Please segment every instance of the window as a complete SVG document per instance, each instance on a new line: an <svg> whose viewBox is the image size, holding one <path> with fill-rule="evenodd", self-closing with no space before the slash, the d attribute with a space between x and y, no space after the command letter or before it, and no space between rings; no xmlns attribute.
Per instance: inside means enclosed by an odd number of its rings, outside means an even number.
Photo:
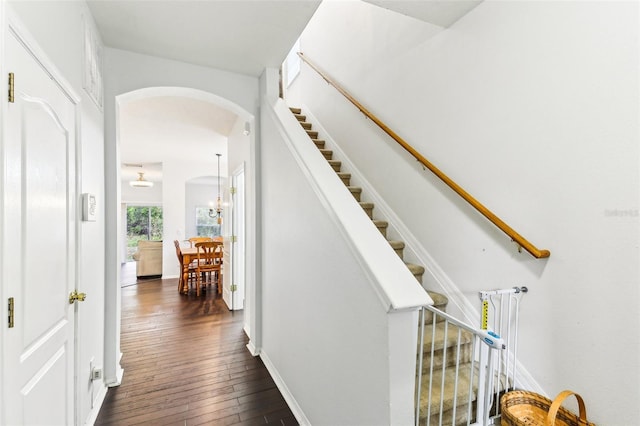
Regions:
<svg viewBox="0 0 640 426"><path fill-rule="evenodd" d="M221 226L217 222L217 216L211 217L209 214L209 207L196 207L196 236L200 236L215 237L221 235Z"/></svg>
<svg viewBox="0 0 640 426"><path fill-rule="evenodd" d="M127 246L126 261L133 261L132 255L137 251L137 245L139 240L147 240L162 241L163 224L162 207L156 206L127 206Z"/></svg>
<svg viewBox="0 0 640 426"><path fill-rule="evenodd" d="M297 40L289 53L286 58L285 63L286 87L289 87L293 81L297 76L300 72L301 60L297 53L300 51L300 42L301 41Z"/></svg>

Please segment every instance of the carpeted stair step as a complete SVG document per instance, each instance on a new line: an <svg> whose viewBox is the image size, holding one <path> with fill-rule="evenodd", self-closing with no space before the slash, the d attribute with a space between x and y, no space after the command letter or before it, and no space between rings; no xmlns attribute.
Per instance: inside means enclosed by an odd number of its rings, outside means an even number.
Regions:
<svg viewBox="0 0 640 426"><path fill-rule="evenodd" d="M298 115L301 114L301 109L296 107L291 107L289 108L291 112L295 115L298 114Z"/></svg>
<svg viewBox="0 0 640 426"><path fill-rule="evenodd" d="M379 220L373 219L373 221L375 225L385 238L386 238L387 229L388 225L388 222L383 220Z"/></svg>
<svg viewBox="0 0 640 426"><path fill-rule="evenodd" d="M422 277L425 271L425 268L419 265L418 265L411 263L405 263L411 272L416 278L419 283L422 283Z"/></svg>
<svg viewBox="0 0 640 426"><path fill-rule="evenodd" d="M334 171L339 172L341 168L341 161L333 160L328 160L329 164L330 164Z"/></svg>
<svg viewBox="0 0 640 426"><path fill-rule="evenodd" d="M426 424L426 417L430 411L431 417L430 421L432 425L445 424L466 424L467 420L470 382L473 380L472 389L472 401L476 400L477 380L477 374L471 374L471 363L466 364L460 364L458 378L455 423L453 417L455 382L455 368L450 367L446 368L444 372L445 381L444 392L442 392L441 383L443 375L442 369L434 370L432 380L432 388L431 397L429 397L429 385L430 381L429 374L422 375L420 402L420 424ZM440 422L440 413L442 410L442 422Z"/></svg>
<svg viewBox="0 0 640 426"><path fill-rule="evenodd" d="M352 174L348 173L339 172L338 175L339 177L346 186L349 186L350 184L351 175Z"/></svg>
<svg viewBox="0 0 640 426"><path fill-rule="evenodd" d="M436 292L430 291L428 291L429 296L430 296L434 303L433 304L434 307L444 312L446 312L446 307L448 303L448 298L444 295Z"/></svg>
<svg viewBox="0 0 640 426"><path fill-rule="evenodd" d="M294 115L298 121L304 122L306 121L306 117L305 115L297 114L294 113Z"/></svg>
<svg viewBox="0 0 640 426"><path fill-rule="evenodd" d="M361 200L361 198L362 188L358 187L355 187L349 186L347 187L351 193L355 198L359 203Z"/></svg>
<svg viewBox="0 0 640 426"><path fill-rule="evenodd" d="M317 147L320 149L324 149L325 145L325 140L319 139L312 139L312 140L316 146Z"/></svg>
<svg viewBox="0 0 640 426"><path fill-rule="evenodd" d="M461 329L453 324L449 324L446 330L446 340L445 337L445 322L437 322L435 325L435 336L433 332L434 324L427 324L425 329L423 351L423 363L422 374L428 374L432 357L431 353L433 348L434 368L442 369L443 363L446 367L455 366L459 354L461 364L466 364L471 362L473 354L473 350L472 343L473 337L472 333ZM458 355L458 336L459 332L459 351ZM446 360L444 357L446 350Z"/></svg>
<svg viewBox="0 0 640 426"><path fill-rule="evenodd" d="M332 159L333 152L332 150L324 149L320 149L320 151L325 158L325 159L330 160Z"/></svg>
<svg viewBox="0 0 640 426"><path fill-rule="evenodd" d="M402 241L388 240L389 243L396 253L400 258L401 259L403 259L403 252L405 245L406 244Z"/></svg>
<svg viewBox="0 0 640 426"><path fill-rule="evenodd" d="M373 214L374 204L369 202L359 202L360 205L368 216L372 219Z"/></svg>
<svg viewBox="0 0 640 426"><path fill-rule="evenodd" d="M301 126L306 130L311 130L313 124L301 121L300 122Z"/></svg>
<svg viewBox="0 0 640 426"><path fill-rule="evenodd" d="M309 137L313 139L317 139L318 137L318 133L317 131L307 130L306 129L306 133L310 136Z"/></svg>
<svg viewBox="0 0 640 426"><path fill-rule="evenodd" d="M445 295L432 291L428 291L429 295L433 301L433 307L443 312L446 312L446 308L448 303L448 299ZM425 325L429 326L429 325L433 323L433 314L429 311L425 311ZM440 316L437 318L437 322L441 322L444 321L444 317Z"/></svg>

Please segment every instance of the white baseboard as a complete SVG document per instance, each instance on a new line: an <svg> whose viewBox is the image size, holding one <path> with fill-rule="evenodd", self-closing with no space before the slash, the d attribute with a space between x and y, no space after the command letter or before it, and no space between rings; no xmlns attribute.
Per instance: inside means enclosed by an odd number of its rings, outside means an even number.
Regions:
<svg viewBox="0 0 640 426"><path fill-rule="evenodd" d="M110 387L114 387L119 386L122 382L124 374L124 369L122 369L121 365L121 361L123 354L124 353L120 352L116 366L116 375L115 380L105 382L106 386Z"/></svg>
<svg viewBox="0 0 640 426"><path fill-rule="evenodd" d="M266 353L263 350L260 355L262 360L280 392L300 425L305 426L311 424L284 382L273 364Z"/></svg>
<svg viewBox="0 0 640 426"><path fill-rule="evenodd" d="M249 341L249 342L246 346L252 356L257 356L261 355L261 351L258 349L257 348L252 341Z"/></svg>
<svg viewBox="0 0 640 426"><path fill-rule="evenodd" d="M101 408L104 401L106 397L108 388L101 382L99 391L95 398L93 402L91 411L84 425L90 426L94 425L95 421L96 421Z"/></svg>

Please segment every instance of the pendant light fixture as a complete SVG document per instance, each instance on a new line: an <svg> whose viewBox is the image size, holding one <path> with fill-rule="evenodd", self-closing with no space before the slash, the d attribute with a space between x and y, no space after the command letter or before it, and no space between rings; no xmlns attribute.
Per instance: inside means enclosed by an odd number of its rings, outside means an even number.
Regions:
<svg viewBox="0 0 640 426"><path fill-rule="evenodd" d="M148 188L154 186L153 182L145 180L144 177L144 172L138 172L138 178L139 179L130 181L129 183L131 187L137 187Z"/></svg>

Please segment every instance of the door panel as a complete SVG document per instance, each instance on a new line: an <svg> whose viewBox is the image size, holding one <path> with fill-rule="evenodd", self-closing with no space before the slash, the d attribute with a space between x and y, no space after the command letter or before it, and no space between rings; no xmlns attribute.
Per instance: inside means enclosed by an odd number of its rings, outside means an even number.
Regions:
<svg viewBox="0 0 640 426"><path fill-rule="evenodd" d="M70 144L68 132L64 131L40 102L32 102L25 100L22 113L22 122L30 127L23 131L22 138L24 233L22 240L25 258L37 259L37 269L26 265L23 273L23 284L25 348L45 335L66 319L67 306L61 303L51 303L51 300L64 301L68 294L66 286L49 286L49 278L66 284L69 280L67 268L68 260L48 254L59 253L66 257L68 212L67 193L67 148Z"/></svg>
<svg viewBox="0 0 640 426"><path fill-rule="evenodd" d="M232 196L232 209L231 213L232 221L232 234L235 238L231 243L230 256L231 254L231 279L228 286L224 287L223 298L230 309L235 310L243 309L244 305L245 271L245 194L244 167L241 168L232 175L232 185L235 189L235 193ZM231 291L231 286L235 286L235 291Z"/></svg>
<svg viewBox="0 0 640 426"><path fill-rule="evenodd" d="M5 170L3 193L3 293L15 300L15 327L5 330L2 387L3 418L0 423L11 425L74 425L75 305L69 303L69 294L76 288L76 184L75 180L76 126L75 102L45 68L43 57L36 59L31 48L15 33L10 30L6 36L6 70L15 74L15 103L7 103L3 162Z"/></svg>

